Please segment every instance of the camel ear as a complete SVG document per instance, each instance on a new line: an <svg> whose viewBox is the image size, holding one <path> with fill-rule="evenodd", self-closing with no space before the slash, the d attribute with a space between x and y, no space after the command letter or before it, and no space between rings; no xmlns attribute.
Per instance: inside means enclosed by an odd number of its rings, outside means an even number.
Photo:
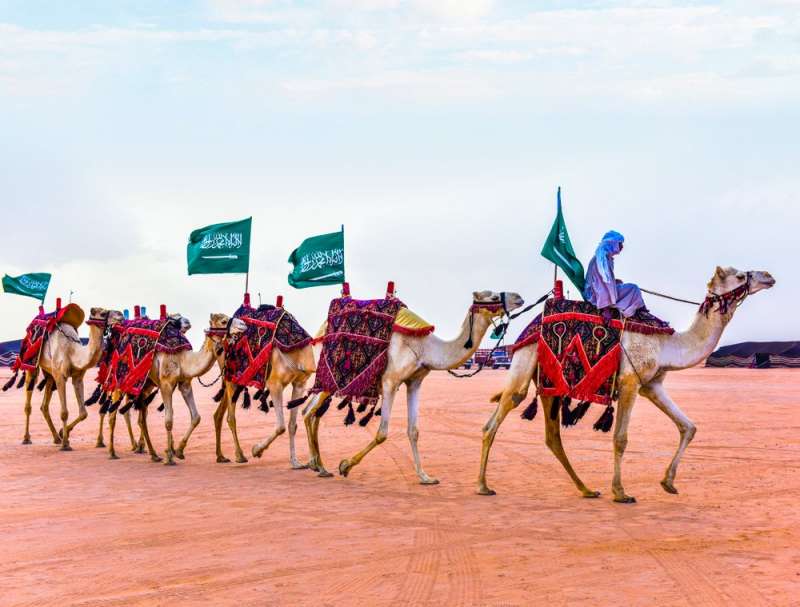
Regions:
<svg viewBox="0 0 800 607"><path fill-rule="evenodd" d="M720 279L724 279L727 277L727 273L722 267L718 266L716 268L716 276L720 278Z"/></svg>

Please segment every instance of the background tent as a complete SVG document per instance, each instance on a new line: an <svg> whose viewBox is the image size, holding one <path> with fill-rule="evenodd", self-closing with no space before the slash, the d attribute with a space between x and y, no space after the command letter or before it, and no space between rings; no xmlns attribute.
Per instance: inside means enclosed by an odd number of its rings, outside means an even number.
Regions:
<svg viewBox="0 0 800 607"><path fill-rule="evenodd" d="M800 368L800 342L794 341L792 342L745 342L720 348L710 355L705 363L707 367L734 367L757 368L786 367L795 367Z"/></svg>

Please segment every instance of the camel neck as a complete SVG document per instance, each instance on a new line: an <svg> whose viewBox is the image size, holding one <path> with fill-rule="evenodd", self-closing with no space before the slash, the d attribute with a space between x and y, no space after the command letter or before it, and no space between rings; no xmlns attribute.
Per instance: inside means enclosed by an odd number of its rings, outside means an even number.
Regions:
<svg viewBox="0 0 800 607"><path fill-rule="evenodd" d="M216 360L215 350L217 346L210 336L206 336L202 346L199 351L186 352L185 362L181 365L184 376L191 378L200 376L206 373L213 365Z"/></svg>
<svg viewBox="0 0 800 607"><path fill-rule="evenodd" d="M483 313L468 311L458 335L453 340L444 340L434 335L425 338L425 348L422 362L428 368L441 370L454 368L459 366L471 356L478 348L491 322ZM472 342L472 348L465 348L464 345L470 337Z"/></svg>
<svg viewBox="0 0 800 607"><path fill-rule="evenodd" d="M723 314L716 310L712 310L706 314L698 312L688 330L676 333L668 337L660 356L660 367L668 369L684 369L697 365L708 357L716 348L726 327L733 316L733 311Z"/></svg>
<svg viewBox="0 0 800 607"><path fill-rule="evenodd" d="M75 369L83 371L95 366L98 362L102 353L102 338L105 328L94 325L89 325L89 339L86 345L76 343L72 345L75 353L73 365Z"/></svg>

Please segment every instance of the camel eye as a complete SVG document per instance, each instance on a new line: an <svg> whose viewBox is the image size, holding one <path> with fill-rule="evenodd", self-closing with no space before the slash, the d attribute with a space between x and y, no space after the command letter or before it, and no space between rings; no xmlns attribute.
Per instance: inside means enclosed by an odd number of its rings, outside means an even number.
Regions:
<svg viewBox="0 0 800 607"><path fill-rule="evenodd" d="M736 277L740 280L744 280L746 276L745 275L744 273L738 273Z"/></svg>
<svg viewBox="0 0 800 607"><path fill-rule="evenodd" d="M499 301L500 297L498 295L494 295L492 298L493 301Z"/></svg>

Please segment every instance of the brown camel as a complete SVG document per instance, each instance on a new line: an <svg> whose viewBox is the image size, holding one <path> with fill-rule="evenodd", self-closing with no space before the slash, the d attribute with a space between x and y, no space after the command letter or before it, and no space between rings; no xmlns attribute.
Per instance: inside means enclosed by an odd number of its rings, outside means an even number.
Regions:
<svg viewBox="0 0 800 607"><path fill-rule="evenodd" d="M769 273L760 271L742 272L730 267L717 268L708 286L708 294L689 330L671 335L646 335L628 332L622 335L622 346L627 354L623 356L618 376L619 396L614 434L614 459L615 469L612 487L615 502L632 503L636 499L625 493L621 478L621 462L628 440L628 425L637 394L643 395L670 418L677 426L680 436L679 445L660 484L668 493L678 493L673 484L681 457L695 434L697 428L669 396L663 384L667 372L694 367L713 352L736 309L747 296L772 287L776 282ZM481 495L495 495L486 483L486 468L492 443L503 420L526 396L537 365L536 343L517 350L515 354L505 388L491 400L500 403L484 428L478 491ZM583 496L591 498L599 496L599 492L589 489L574 471L564 451L559 430L559 411L556 407L555 416L550 415L553 398L542 398L547 445L563 466Z"/></svg>

